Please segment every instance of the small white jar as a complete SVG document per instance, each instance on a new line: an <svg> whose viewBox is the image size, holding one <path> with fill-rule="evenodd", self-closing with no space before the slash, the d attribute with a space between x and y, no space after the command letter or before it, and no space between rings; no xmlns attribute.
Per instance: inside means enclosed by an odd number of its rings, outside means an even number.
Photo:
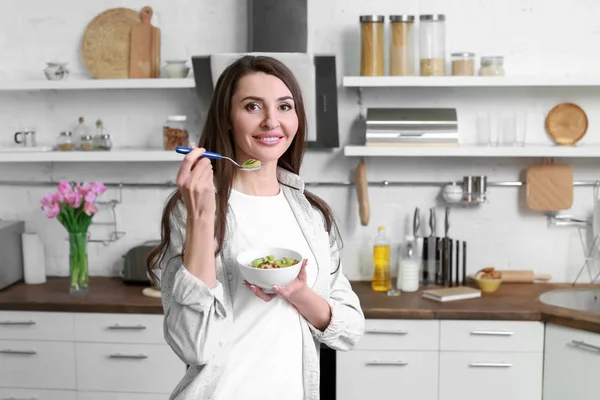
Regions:
<svg viewBox="0 0 600 400"><path fill-rule="evenodd" d="M185 78L188 76L190 69L186 64L187 60L166 60L164 70L165 77L170 78Z"/></svg>

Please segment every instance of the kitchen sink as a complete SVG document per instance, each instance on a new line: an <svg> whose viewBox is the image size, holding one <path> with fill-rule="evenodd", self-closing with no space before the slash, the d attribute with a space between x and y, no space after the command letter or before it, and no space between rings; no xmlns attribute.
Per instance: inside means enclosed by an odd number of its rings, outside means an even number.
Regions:
<svg viewBox="0 0 600 400"><path fill-rule="evenodd" d="M593 314L600 315L600 289L557 289L545 293L540 296L540 301L544 304Z"/></svg>

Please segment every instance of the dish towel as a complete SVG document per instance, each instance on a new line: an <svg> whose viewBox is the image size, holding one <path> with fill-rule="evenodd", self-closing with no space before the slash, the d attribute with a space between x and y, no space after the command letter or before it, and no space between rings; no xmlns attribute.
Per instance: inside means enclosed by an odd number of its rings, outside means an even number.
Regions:
<svg viewBox="0 0 600 400"><path fill-rule="evenodd" d="M237 59L245 55L255 55L268 56L277 59L285 64L291 70L299 84L301 89L307 116L307 140L312 141L316 140L316 85L314 61L313 56L307 53L257 53L225 53L211 54L210 58L211 66L211 72L214 87L219 77L225 68Z"/></svg>
<svg viewBox="0 0 600 400"><path fill-rule="evenodd" d="M41 284L46 282L45 257L43 244L37 234L33 233L22 233L22 246L24 270L24 280L26 284Z"/></svg>

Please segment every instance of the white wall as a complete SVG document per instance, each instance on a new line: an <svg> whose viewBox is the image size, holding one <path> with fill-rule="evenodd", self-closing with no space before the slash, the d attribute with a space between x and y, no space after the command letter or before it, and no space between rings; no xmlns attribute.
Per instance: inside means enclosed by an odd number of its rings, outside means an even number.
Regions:
<svg viewBox="0 0 600 400"><path fill-rule="evenodd" d="M592 0L569 1L511 0L494 2L478 0L417 1L313 0L309 2L309 52L337 54L338 76L359 74L359 15L367 13L396 14L447 13L447 51L473 51L480 55L505 55L508 74L550 74L595 73L599 59L595 50L600 47L597 20L600 4ZM26 126L36 126L41 144L53 144L60 130L71 129L81 114L91 123L101 117L118 147L161 147L161 124L168 114L188 114L198 128L203 112L192 89L172 90L51 92L39 93L0 93L0 146L11 144L14 131ZM549 227L544 216L527 211L518 188L490 188L490 202L478 208L452 210L450 235L468 241L468 262L470 273L490 264L498 268L529 269L552 274L555 281L571 281L584 260L576 228ZM139 0L94 2L5 0L5 12L0 15L0 79L42 79L45 61L68 60L73 79L86 75L79 52L81 36L89 20L107 8L122 6L139 9L147 3ZM310 188L330 203L339 218L345 242L344 258L346 275L351 279L370 278L370 242L380 224L386 225L396 245L410 229L414 207L420 207L423 214L422 226L428 235L426 214L429 207L438 206L438 234L442 234L443 209L436 187L370 188L372 217L369 227L359 226L354 188ZM364 91L366 106L448 106L458 108L462 142L473 141L473 115L481 106L496 108L519 107L540 113L562 101L575 101L585 108L590 120L589 133L581 143L600 143L595 127L600 116L596 89L372 89ZM232 0L213 2L155 0L149 3L159 15L163 60L217 52L245 51L245 3ZM160 213L169 189L125 189L117 213L120 228L127 236L108 246L90 244L90 270L93 275L117 275L123 254L134 245L158 237ZM494 159L368 159L368 175L370 180L460 180L464 174L487 175L490 180L517 180L532 160ZM88 180L165 182L174 179L177 165L163 163L59 164L0 164L0 180L84 179ZM28 230L41 234L48 255L47 274L65 276L68 272L66 233L56 220L47 220L39 208L39 200L48 187L0 187L0 218L26 220ZM345 158L340 150L307 154L302 172L307 181L349 180L356 160ZM342 144L360 144L363 139L355 90L339 88L340 133ZM572 214L583 218L592 211L593 193L592 188L576 188ZM568 160L575 167L575 180L600 180L599 161ZM529 142L550 143L541 129L532 129L528 134ZM92 226L93 238L104 238L110 231L106 226ZM111 219L105 209L96 217L99 222ZM113 189L105 197L117 197Z"/></svg>

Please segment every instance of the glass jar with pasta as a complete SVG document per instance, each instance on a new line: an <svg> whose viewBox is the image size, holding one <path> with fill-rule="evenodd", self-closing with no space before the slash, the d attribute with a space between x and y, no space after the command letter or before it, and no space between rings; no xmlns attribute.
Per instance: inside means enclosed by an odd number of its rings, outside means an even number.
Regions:
<svg viewBox="0 0 600 400"><path fill-rule="evenodd" d="M187 116L178 115L176 116L169 116L166 121L163 127L163 144L164 150L175 150L177 146L189 146L189 134L187 128Z"/></svg>

